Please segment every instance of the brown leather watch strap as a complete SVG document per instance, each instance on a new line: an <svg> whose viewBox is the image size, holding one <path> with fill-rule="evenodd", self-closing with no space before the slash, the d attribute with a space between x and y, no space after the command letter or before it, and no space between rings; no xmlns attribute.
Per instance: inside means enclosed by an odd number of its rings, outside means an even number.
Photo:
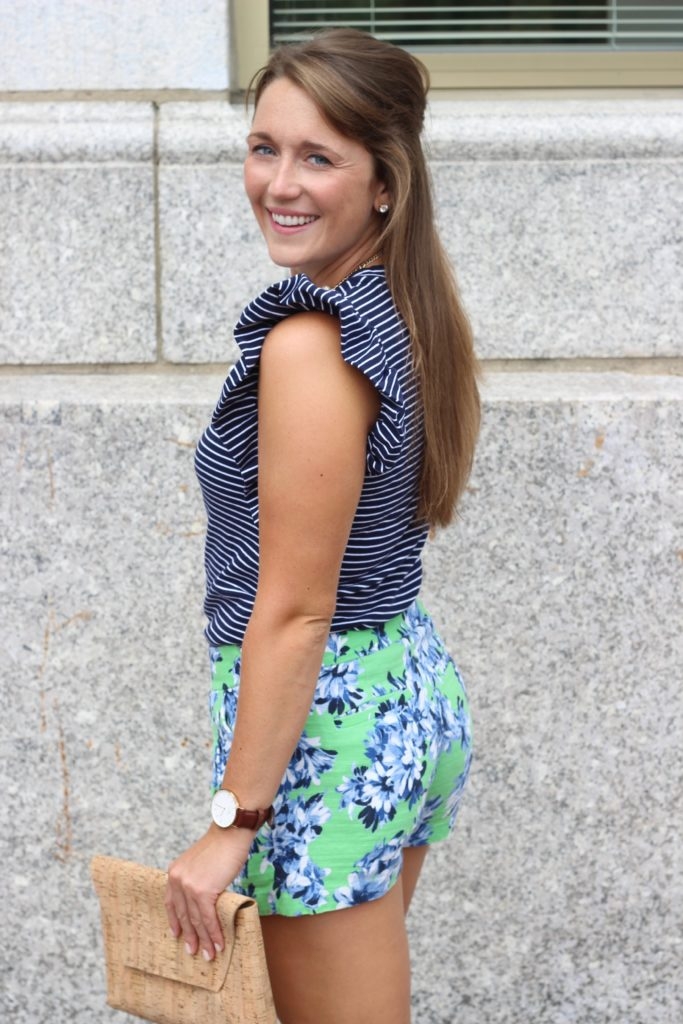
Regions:
<svg viewBox="0 0 683 1024"><path fill-rule="evenodd" d="M233 823L233 827L243 828L256 831L262 827L265 822L272 824L273 816L273 805L264 810L249 810L238 807L235 818Z"/></svg>

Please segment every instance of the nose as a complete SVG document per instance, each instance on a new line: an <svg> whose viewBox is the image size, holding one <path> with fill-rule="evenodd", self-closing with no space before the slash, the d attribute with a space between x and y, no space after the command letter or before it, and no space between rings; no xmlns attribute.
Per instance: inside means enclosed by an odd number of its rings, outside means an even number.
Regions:
<svg viewBox="0 0 683 1024"><path fill-rule="evenodd" d="M273 167L273 173L269 185L269 192L273 199L290 199L299 195L301 190L298 178L295 161L289 157L280 156Z"/></svg>

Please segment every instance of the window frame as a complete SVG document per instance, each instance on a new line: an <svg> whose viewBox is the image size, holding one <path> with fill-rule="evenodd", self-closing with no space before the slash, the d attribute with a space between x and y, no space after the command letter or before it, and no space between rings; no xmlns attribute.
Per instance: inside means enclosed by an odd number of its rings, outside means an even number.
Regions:
<svg viewBox="0 0 683 1024"><path fill-rule="evenodd" d="M445 52L441 53L412 51L429 69L432 90L461 89L588 88L674 87L683 86L683 50L535 50L527 49L522 51ZM240 92L246 89L253 74L266 63L270 50L269 0L232 0L231 65L232 88Z"/></svg>

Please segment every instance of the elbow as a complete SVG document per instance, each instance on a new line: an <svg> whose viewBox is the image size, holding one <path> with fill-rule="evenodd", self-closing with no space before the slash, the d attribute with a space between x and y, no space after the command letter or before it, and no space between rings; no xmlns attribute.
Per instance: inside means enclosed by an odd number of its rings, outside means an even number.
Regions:
<svg viewBox="0 0 683 1024"><path fill-rule="evenodd" d="M319 599L312 602L293 600L290 594L279 598L257 593L257 595L249 625L249 632L285 633L298 636L302 642L307 642L316 646L325 644L330 634L336 603Z"/></svg>

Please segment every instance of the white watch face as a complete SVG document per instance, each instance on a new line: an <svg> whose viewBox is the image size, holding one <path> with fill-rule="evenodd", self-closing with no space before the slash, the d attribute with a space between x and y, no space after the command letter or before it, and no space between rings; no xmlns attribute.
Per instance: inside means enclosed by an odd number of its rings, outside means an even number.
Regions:
<svg viewBox="0 0 683 1024"><path fill-rule="evenodd" d="M221 828L227 828L231 826L235 819L238 807L237 801L233 793L227 790L219 789L215 794L212 801L211 809L213 821Z"/></svg>

